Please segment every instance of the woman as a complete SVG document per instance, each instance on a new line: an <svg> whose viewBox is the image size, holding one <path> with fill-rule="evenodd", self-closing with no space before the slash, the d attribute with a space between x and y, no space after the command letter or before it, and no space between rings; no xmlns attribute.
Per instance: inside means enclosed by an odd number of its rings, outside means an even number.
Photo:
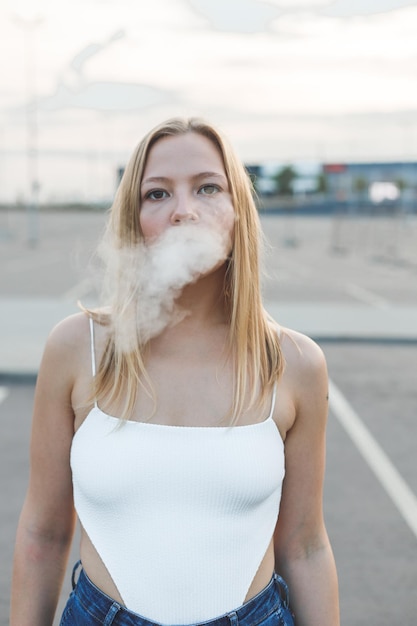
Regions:
<svg viewBox="0 0 417 626"><path fill-rule="evenodd" d="M12 597L12 626L51 626L66 567L77 512L81 525L81 569L63 615L61 625L112 624L116 625L189 624L291 625L302 626L338 626L337 576L322 513L328 378L323 354L313 341L289 329L280 329L263 310L259 285L260 229L251 187L243 167L222 135L203 121L174 119L160 125L143 139L129 162L114 203L101 251L105 262L109 308L76 314L60 323L49 336L39 374L34 407L30 482L17 532ZM291 594L290 612L287 583Z"/></svg>

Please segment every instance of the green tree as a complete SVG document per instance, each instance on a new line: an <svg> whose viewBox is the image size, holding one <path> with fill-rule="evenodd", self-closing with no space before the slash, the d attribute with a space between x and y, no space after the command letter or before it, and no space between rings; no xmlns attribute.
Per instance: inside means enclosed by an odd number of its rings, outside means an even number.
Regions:
<svg viewBox="0 0 417 626"><path fill-rule="evenodd" d="M400 192L401 194L407 187L407 182L402 178L397 178L394 183Z"/></svg>
<svg viewBox="0 0 417 626"><path fill-rule="evenodd" d="M297 177L297 173L291 165L289 165L282 168L275 174L274 179L277 186L277 190L278 194L283 195L293 195L293 182Z"/></svg>
<svg viewBox="0 0 417 626"><path fill-rule="evenodd" d="M369 185L368 180L363 177L359 176L354 179L353 183L353 187L356 192L360 195L363 195L368 189Z"/></svg>
<svg viewBox="0 0 417 626"><path fill-rule="evenodd" d="M317 176L316 181L316 192L319 193L326 193L328 190L328 183L327 178L324 172L320 172Z"/></svg>

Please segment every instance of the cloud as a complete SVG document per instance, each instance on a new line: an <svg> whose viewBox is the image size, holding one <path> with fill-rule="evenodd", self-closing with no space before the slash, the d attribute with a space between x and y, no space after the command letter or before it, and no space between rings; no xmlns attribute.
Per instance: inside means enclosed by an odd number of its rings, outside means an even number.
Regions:
<svg viewBox="0 0 417 626"><path fill-rule="evenodd" d="M124 29L119 29L101 41L89 43L80 49L61 72L55 87L49 95L37 98L37 107L40 112L53 112L71 109L84 109L102 112L115 112L126 113L164 104L168 102L175 102L177 98L173 91L134 81L91 80L85 76L85 67L88 62L99 57L111 47L113 43L126 38ZM21 107L13 107L13 111L20 111Z"/></svg>
<svg viewBox="0 0 417 626"><path fill-rule="evenodd" d="M125 32L122 30L117 31L105 41L102 43L93 43L88 45L79 52L73 59L70 64L71 69L72 69L81 76L84 64L91 58L100 52L105 49L114 42L121 39L125 37Z"/></svg>
<svg viewBox="0 0 417 626"><path fill-rule="evenodd" d="M276 5L280 8L289 10L310 9L333 4L334 0L265 0L270 4Z"/></svg>
<svg viewBox="0 0 417 626"><path fill-rule="evenodd" d="M281 9L275 7L268 3L260 2L256 0L222 0L189 0L190 5L199 13L204 15L209 21L212 27L218 30L223 31L243 33L253 33L262 32L268 30L270 23L282 13Z"/></svg>
<svg viewBox="0 0 417 626"><path fill-rule="evenodd" d="M64 109L77 108L90 109L105 112L117 111L122 112L130 112L176 100L176 96L172 92L146 85L127 83L103 82L93 82L82 86L79 90L74 90L61 83L54 94L39 100L38 106L41 111L55 111Z"/></svg>
<svg viewBox="0 0 417 626"><path fill-rule="evenodd" d="M417 4L412 0L188 0L189 4L197 12L207 18L212 28L221 31L249 34L254 33L268 32L273 22L283 15L292 15L296 17L299 13L320 14L332 17L353 17L359 15L371 15L398 10L402 8Z"/></svg>
<svg viewBox="0 0 417 626"><path fill-rule="evenodd" d="M347 17L359 15L369 15L397 10L408 6L412 6L416 4L415 0L338 0L330 4L332 5L320 12L330 16L341 17Z"/></svg>

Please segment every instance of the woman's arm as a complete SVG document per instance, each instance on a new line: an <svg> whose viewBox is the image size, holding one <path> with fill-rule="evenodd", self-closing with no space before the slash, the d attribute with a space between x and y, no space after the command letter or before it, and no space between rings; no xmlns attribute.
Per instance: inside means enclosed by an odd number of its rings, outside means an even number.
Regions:
<svg viewBox="0 0 417 626"><path fill-rule="evenodd" d="M328 408L328 382L326 365L323 353L317 345L305 336L290 332L290 337L285 337L286 381L294 400L295 422L287 434L285 443L286 465L286 476L284 482L280 513L275 533L276 569L289 583L291 605L295 615L296 626L339 626L340 622L336 568L323 517L322 502L325 461L325 436Z"/></svg>
<svg viewBox="0 0 417 626"><path fill-rule="evenodd" d="M71 392L73 384L76 360L76 336L83 322L78 315L63 321L55 328L48 339L39 371L35 394L30 455L30 473L28 489L18 525L14 558L11 605L11 626L52 626L53 620L64 576L75 523L69 455L74 429L74 416L71 405Z"/></svg>

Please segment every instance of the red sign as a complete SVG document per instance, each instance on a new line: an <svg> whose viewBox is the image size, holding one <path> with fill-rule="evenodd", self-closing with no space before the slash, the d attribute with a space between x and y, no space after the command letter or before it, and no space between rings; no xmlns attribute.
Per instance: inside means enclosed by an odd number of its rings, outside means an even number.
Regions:
<svg viewBox="0 0 417 626"><path fill-rule="evenodd" d="M347 167L345 164L325 164L323 167L325 173L342 173L346 171Z"/></svg>

